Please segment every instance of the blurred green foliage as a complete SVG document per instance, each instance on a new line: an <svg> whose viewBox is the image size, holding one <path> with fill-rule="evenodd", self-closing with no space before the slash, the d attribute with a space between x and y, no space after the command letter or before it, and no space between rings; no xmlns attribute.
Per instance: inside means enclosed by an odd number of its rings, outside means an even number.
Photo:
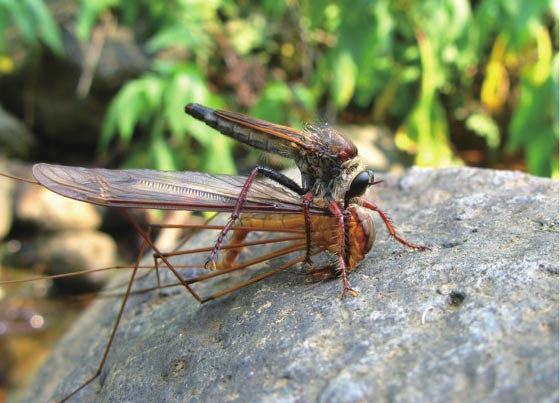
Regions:
<svg viewBox="0 0 560 403"><path fill-rule="evenodd" d="M234 170L228 139L211 135L205 126L183 116L182 105L192 102L244 112L270 121L297 126L319 115L331 121L343 111L362 116L362 121L389 126L395 133L396 146L414 155L416 165L441 166L466 162L490 167L519 167L512 162L524 157L526 170L540 176L558 176L558 3L551 0L419 0L361 0L357 1L309 0L176 0L164 2L112 0L81 0L76 29L78 38L86 42L103 13L109 13L122 24L130 26L153 59L152 69L124 86L110 105L100 143L102 153L117 139L120 144L131 149L131 161L143 159L162 169L200 169L226 173ZM0 0L0 10L7 9L21 34L30 43L40 40L55 50L60 48L50 22L34 33L30 22L50 21L40 0L26 0L14 7L10 1ZM5 17L0 17L0 31L4 32L9 23ZM472 159L473 149L483 156ZM131 141L139 131L147 134Z"/></svg>
<svg viewBox="0 0 560 403"><path fill-rule="evenodd" d="M6 52L8 43L16 38L16 31L27 46L33 47L37 47L42 43L58 54L62 53L62 42L59 30L43 0L0 0L0 57L4 56ZM2 66L0 71L5 70L7 66ZM2 61L9 64L7 60Z"/></svg>

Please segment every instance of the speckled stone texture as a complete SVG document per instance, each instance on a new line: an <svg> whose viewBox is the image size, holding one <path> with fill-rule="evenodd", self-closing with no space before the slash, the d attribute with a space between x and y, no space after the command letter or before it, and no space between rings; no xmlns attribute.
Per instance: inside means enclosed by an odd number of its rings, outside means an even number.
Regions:
<svg viewBox="0 0 560 403"><path fill-rule="evenodd" d="M320 282L290 270L201 306L181 288L170 292L164 297L151 293L132 296L101 376L70 400L82 402L404 402L558 402L558 224L559 182L514 172L466 168L414 169L400 175L378 175L387 181L371 191L368 198L387 212L405 238L433 246L430 252L409 251L391 239L376 216L378 238L371 253L349 277L359 296L339 300L340 280ZM118 300L100 299L60 344L52 357L45 365L24 400L37 402L61 398L95 372L119 306Z"/></svg>

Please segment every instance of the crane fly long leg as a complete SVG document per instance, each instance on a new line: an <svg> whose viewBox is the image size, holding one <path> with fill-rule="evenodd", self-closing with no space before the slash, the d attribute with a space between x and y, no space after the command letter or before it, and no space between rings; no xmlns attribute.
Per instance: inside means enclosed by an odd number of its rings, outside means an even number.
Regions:
<svg viewBox="0 0 560 403"><path fill-rule="evenodd" d="M303 230L291 228L279 228L248 226L237 225L231 230L236 233L243 231L244 235L239 242L222 245L222 251L239 250L251 247L299 241L298 245L293 243L291 247L280 250L261 256L261 258L250 261L236 267L237 270L266 261L303 248L305 239ZM170 252L160 252L154 253L154 265L137 264L136 269L147 271L141 275L136 274L135 282L149 275L151 271L159 272L161 257L170 258L212 251L213 246L199 248L193 248L185 250L177 250ZM1 281L1 284L11 284L61 278L73 277L87 274L112 270L129 270L134 269L135 265L119 265L103 268L97 268L68 273L14 280ZM182 229L222 230L224 225L178 224L149 224L146 234L149 238L155 231L169 228ZM249 232L278 233L285 236L277 236L273 238L250 241L242 241ZM170 284L162 284L157 276L157 286L133 290L133 294L151 291L172 286L181 285L181 282ZM204 264L173 264L174 269L204 269ZM205 276L200 276L196 278L187 278L187 283L202 281ZM103 297L117 296L116 293L104 293ZM224 274L232 270L223 270L216 274ZM117 285L110 288L118 289L126 284ZM211 275L207 278L215 277ZM117 295L122 296L122 292Z"/></svg>
<svg viewBox="0 0 560 403"><path fill-rule="evenodd" d="M324 229L322 228L310 234L304 228L312 225L300 214L289 214L285 215L256 213L243 213L240 221L230 228L231 236L221 246L220 251L223 255L217 266L217 270L193 276L189 274L185 278L186 283L190 284L203 283L212 279L227 279L230 283L226 290L212 293L211 297L203 297L203 301L215 298L216 295L232 292L283 270L285 263L272 263L275 259L301 252L300 256L291 257L288 267L300 262L303 254L303 261L310 261L311 257L329 249L332 240L325 241ZM174 258L200 254L211 251L214 247L200 247L163 253L155 257ZM196 257L189 257L189 264L183 264L173 260L174 268L178 270L185 269L200 269L205 265L196 263ZM222 231L224 226L205 224L199 228ZM268 237L264 239L250 240L246 239L249 234ZM316 217L313 222L329 220L327 224L332 221L332 217ZM262 248L254 249L255 245L268 248L261 254ZM263 268L262 264L271 262L270 268ZM230 275L238 272L244 279ZM237 282L237 285L231 286L231 282ZM172 227L180 229L181 225ZM257 256L252 256L256 250ZM249 256L243 255L247 251ZM243 259L238 259L242 254Z"/></svg>
<svg viewBox="0 0 560 403"><path fill-rule="evenodd" d="M139 234L143 239L158 256L179 281L191 294L197 301L201 302L199 295L187 284L181 274L177 272L173 265L169 261L159 250L154 243L150 238L150 233L142 230L142 229L133 217L129 214L127 210L123 208L122 210L125 215L133 225ZM149 230L151 233L151 226ZM156 266L156 272L158 270Z"/></svg>
<svg viewBox="0 0 560 403"><path fill-rule="evenodd" d="M239 249L252 246L270 244L274 243L291 241L302 240L306 239L298 236L291 236L289 237L283 237L266 240L263 240L223 245L219 250L226 250ZM215 247L205 247L203 248L199 248L186 250L182 251L177 251L160 254L166 257L172 257L181 256L198 253L204 252L208 252L212 251ZM175 266L177 268L182 266Z"/></svg>
<svg viewBox="0 0 560 403"><path fill-rule="evenodd" d="M203 299L203 303L204 302L218 298L225 295L236 291L249 285L257 282L274 275L294 265L305 261L305 256L296 259L291 261L268 272L263 273L235 286L211 295Z"/></svg>
<svg viewBox="0 0 560 403"><path fill-rule="evenodd" d="M250 262L244 262L243 264L227 269L214 271L198 276L186 279L189 284L193 284L241 270L245 269L250 266L258 263L265 262L275 257L281 256L281 253L275 252L261 257ZM258 276L228 289L228 292L221 291L209 297L202 298L202 302L217 298L216 294L223 295L238 290L248 285L266 278L302 261L300 257L285 264L283 269L275 268L268 274ZM164 284L132 291L131 294L155 291L161 289L176 287L183 285L179 281L174 283ZM203 268L203 265L175 265L175 269L192 268ZM326 251L326 247L321 247L311 252L311 257ZM292 251L303 250L304 244L302 243L292 250L285 250L284 252L288 253ZM111 297L123 294L116 294L104 293L101 297ZM206 251L211 248L204 248ZM154 269L152 266L148 268ZM188 253L191 251L184 251ZM239 244L241 247L243 244Z"/></svg>
<svg viewBox="0 0 560 403"><path fill-rule="evenodd" d="M5 280L1 280L0 284L5 285L38 281L50 280L54 280L64 278L73 277L100 272L115 270L129 270L132 268L128 265L118 265L115 266L82 270L77 272L64 273L45 276L25 278L26 279ZM140 265L137 269L146 269L153 270L155 266Z"/></svg>
<svg viewBox="0 0 560 403"><path fill-rule="evenodd" d="M188 284L193 284L236 271L246 269L246 268L259 263L265 262L271 259L296 251L306 249L306 243L300 243L300 244L262 256L260 258L249 261L237 266L222 270L217 270L210 273L187 280ZM236 291L240 289L274 275L295 265L306 261L307 257L307 253L303 256L299 257L263 273L253 277L241 283L203 298L203 302L218 298L225 295ZM327 250L327 247L321 247L311 253L312 256L323 252Z"/></svg>
<svg viewBox="0 0 560 403"><path fill-rule="evenodd" d="M99 364L95 373L77 388L61 400L61 403L66 401L92 382L100 375L107 358L125 309L126 303L130 295L132 287L139 265L140 260L147 246L154 243L150 242L151 231L150 227L147 232L143 232L144 236L144 241L143 241L129 281L116 319L115 320L110 336ZM138 229L140 229L138 225L130 215L124 210L125 214Z"/></svg>

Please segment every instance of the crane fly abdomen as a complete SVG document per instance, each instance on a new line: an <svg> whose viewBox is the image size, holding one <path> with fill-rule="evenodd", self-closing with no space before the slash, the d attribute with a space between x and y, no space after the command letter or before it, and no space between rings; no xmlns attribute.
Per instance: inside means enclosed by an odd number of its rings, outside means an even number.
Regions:
<svg viewBox="0 0 560 403"><path fill-rule="evenodd" d="M345 221L348 235L347 243L349 252L348 257L348 268L351 272L359 262L360 263L371 249L376 238L376 232L372 216L366 209L357 205L350 205L347 210L350 214L348 219Z"/></svg>
<svg viewBox="0 0 560 403"><path fill-rule="evenodd" d="M223 257L218 267L222 269L229 269L238 264L237 259L244 249L243 244L247 236L253 231L290 233L300 235L291 240L295 247L287 250L291 252L298 250L305 252L306 247L305 228L305 217L301 214L278 214L256 213L244 213L233 227L233 233L225 246ZM345 259L348 263L347 271L352 271L358 263L362 261L373 245L376 235L372 217L367 210L357 205L350 205L346 211L345 224L349 237L347 244ZM338 254L339 236L338 218L330 215L310 215L311 247L312 251L327 251L332 255Z"/></svg>

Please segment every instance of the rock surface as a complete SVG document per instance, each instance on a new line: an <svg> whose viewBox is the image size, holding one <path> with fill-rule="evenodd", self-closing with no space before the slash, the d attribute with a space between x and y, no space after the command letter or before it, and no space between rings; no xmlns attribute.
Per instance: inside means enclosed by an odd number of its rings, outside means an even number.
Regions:
<svg viewBox="0 0 560 403"><path fill-rule="evenodd" d="M325 402L420 401L433 402L558 401L558 182L514 172L459 168L440 169L414 169L401 176L381 175L387 181L370 192L369 198L386 211L407 239L433 246L431 253L408 251L389 238L385 229L376 217L378 240L365 260L349 277L359 296L339 300L340 281L319 282L290 270L201 306L183 290L177 289L160 298L157 293L132 296L113 345L100 377L76 395L71 401L216 402ZM28 391L27 402L62 398L95 372L119 307L118 301L107 299L98 300L61 343Z"/></svg>
<svg viewBox="0 0 560 403"><path fill-rule="evenodd" d="M32 184L22 183L18 183L18 195L15 201L16 209L16 215L18 220L31 223L41 229L51 231L74 230L90 230L98 228L101 224L102 220L99 207L92 204L82 203L59 195L43 187Z"/></svg>
<svg viewBox="0 0 560 403"><path fill-rule="evenodd" d="M12 157L23 158L28 157L35 143L35 137L20 120L8 112L0 105L0 149L3 155Z"/></svg>
<svg viewBox="0 0 560 403"><path fill-rule="evenodd" d="M111 236L102 232L93 230L69 230L46 234L35 240L33 247L38 261L45 266L45 275L56 275L104 267L113 267L117 262L117 244ZM68 290L99 290L107 280L109 271L87 273L89 274L54 280L58 286Z"/></svg>
<svg viewBox="0 0 560 403"><path fill-rule="evenodd" d="M0 176L0 204L3 208L0 208L0 240L6 236L10 230L13 222L14 198L15 185L14 181L9 178ZM5 160L0 158L0 170L6 169Z"/></svg>

